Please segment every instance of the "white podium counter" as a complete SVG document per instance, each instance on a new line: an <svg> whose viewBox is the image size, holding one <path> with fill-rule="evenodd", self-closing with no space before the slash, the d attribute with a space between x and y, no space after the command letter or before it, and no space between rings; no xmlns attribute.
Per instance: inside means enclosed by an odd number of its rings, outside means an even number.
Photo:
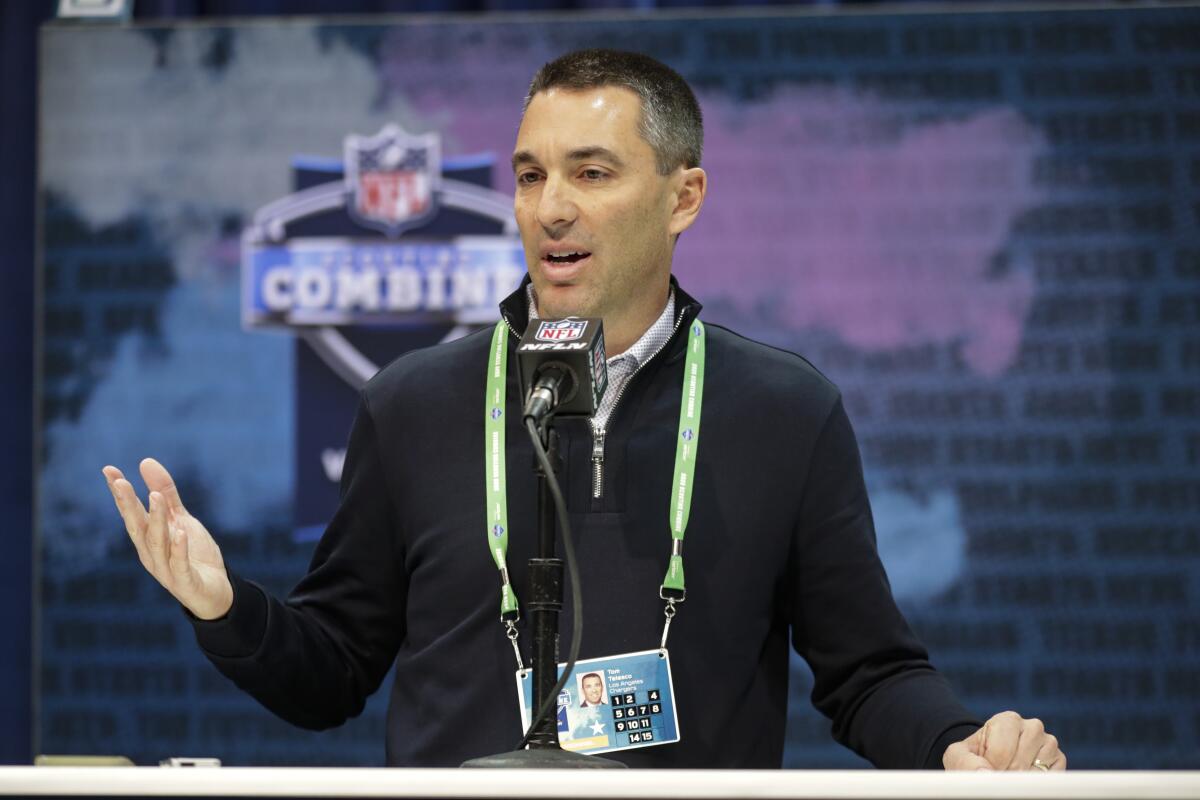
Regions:
<svg viewBox="0 0 1200 800"><path fill-rule="evenodd" d="M1161 772L965 773L862 771L734 771L604 770L586 771L294 768L0 767L0 796L41 797L97 797L488 798L538 798L570 800L679 800L697 798L794 798L806 800L968 800L1066 800L1094 798L1117 800L1200 800L1200 772Z"/></svg>

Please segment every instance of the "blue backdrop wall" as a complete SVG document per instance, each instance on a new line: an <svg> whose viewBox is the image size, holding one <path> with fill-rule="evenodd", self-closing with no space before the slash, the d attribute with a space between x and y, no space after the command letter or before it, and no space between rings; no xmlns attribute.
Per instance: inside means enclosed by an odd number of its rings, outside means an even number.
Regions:
<svg viewBox="0 0 1200 800"><path fill-rule="evenodd" d="M347 212L342 185L346 139L392 126L439 137L444 176L475 185L484 205L512 192L506 162L527 77L543 61L568 48L618 41L672 63L697 87L706 115L712 194L699 226L680 242L677 274L713 320L807 356L842 386L861 441L885 562L903 607L965 699L983 715L1010 706L1045 719L1081 767L1198 767L1200 473L1200 16L1191 8L942 15L666 17L328 24L294 21L242 27L45 28L42 37L40 187L44 239L38 530L42 573L37 750L44 752L123 752L146 764L180 752L218 755L231 763L381 763L382 705L322 736L293 731L226 684L199 656L176 606L140 571L97 471L104 462L128 468L151 453L175 469L190 509L209 524L238 570L282 592L303 570L338 471L338 451L361 368L483 321L491 298L514 279L511 230L497 211L482 229L426 229L422 237L447 244L430 259ZM360 272L371 247L418 287L382 314L312 292L307 301L253 299L275 257L294 268L314 248ZM807 707L808 674L794 665L787 765L844 767L862 762L828 742L828 724ZM300 189L314 189L329 220L294 206ZM485 236L475 251L454 236Z"/></svg>

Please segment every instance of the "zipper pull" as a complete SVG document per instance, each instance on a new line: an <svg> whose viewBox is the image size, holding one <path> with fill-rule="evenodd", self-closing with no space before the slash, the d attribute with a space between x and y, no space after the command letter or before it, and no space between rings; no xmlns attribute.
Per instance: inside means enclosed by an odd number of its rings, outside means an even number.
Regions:
<svg viewBox="0 0 1200 800"><path fill-rule="evenodd" d="M600 499L603 495L603 474L604 450L606 431L602 429L595 429L594 433L592 453L592 499Z"/></svg>

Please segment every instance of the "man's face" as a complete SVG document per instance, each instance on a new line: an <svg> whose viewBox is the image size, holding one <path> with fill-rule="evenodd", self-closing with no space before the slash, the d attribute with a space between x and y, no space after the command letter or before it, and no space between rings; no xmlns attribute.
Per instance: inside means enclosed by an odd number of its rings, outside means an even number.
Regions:
<svg viewBox="0 0 1200 800"><path fill-rule="evenodd" d="M600 678L593 676L588 676L583 681L583 690L586 702L590 705L599 704L602 696L602 684Z"/></svg>
<svg viewBox="0 0 1200 800"><path fill-rule="evenodd" d="M679 177L658 175L653 150L638 132L641 110L639 96L621 86L574 91L557 88L536 94L529 104L521 124L515 149L515 212L540 315L547 317L581 316L605 318L606 328L657 315L666 299L672 247L673 184Z"/></svg>

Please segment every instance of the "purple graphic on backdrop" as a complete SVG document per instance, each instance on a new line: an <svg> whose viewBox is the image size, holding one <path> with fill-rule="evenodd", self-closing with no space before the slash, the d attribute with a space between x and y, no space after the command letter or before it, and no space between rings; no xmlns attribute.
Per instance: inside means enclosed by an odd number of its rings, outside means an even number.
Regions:
<svg viewBox="0 0 1200 800"><path fill-rule="evenodd" d="M721 295L739 318L766 315L769 326L795 331L822 328L861 350L892 350L903 346L961 341L963 361L982 376L998 376L1015 358L1034 288L1031 272L1012 264L999 275L995 268L1014 223L1041 198L1032 184L1032 165L1044 146L1038 134L1013 111L998 108L958 120L898 125L896 106L843 92L786 92L760 104L731 107L728 103L708 102L708 169L714 177L703 226L685 236L680 248L680 272L701 296Z"/></svg>

